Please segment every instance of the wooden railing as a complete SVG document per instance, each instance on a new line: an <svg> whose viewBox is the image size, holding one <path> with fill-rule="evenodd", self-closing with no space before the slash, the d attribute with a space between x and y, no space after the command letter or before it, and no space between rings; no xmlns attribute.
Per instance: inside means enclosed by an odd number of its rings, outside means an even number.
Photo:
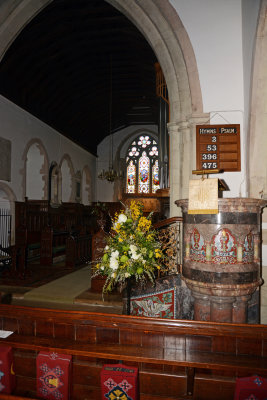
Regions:
<svg viewBox="0 0 267 400"><path fill-rule="evenodd" d="M182 258L182 233L183 221L182 217L174 217L157 222L152 226L156 229L158 233L158 237L162 245L163 251L166 257L164 262L166 269L166 274L175 274L181 272Z"/></svg>

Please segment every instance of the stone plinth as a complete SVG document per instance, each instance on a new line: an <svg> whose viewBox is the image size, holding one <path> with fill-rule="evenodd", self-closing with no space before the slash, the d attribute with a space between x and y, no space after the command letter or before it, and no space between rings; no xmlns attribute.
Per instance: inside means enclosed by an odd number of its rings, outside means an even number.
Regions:
<svg viewBox="0 0 267 400"><path fill-rule="evenodd" d="M233 198L231 199L218 199L218 206L219 210L218 214L188 214L188 200L176 201L177 206L182 207L184 224L183 241L183 257L182 278L191 291L194 298L194 319L199 320L225 322L248 323L248 303L252 295L262 283L260 274L261 216L262 208L266 206L267 202L259 199L241 198Z"/></svg>

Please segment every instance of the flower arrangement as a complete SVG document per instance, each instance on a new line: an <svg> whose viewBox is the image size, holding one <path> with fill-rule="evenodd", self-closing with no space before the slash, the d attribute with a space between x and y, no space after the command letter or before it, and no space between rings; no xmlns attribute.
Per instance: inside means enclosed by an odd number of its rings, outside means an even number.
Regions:
<svg viewBox="0 0 267 400"><path fill-rule="evenodd" d="M139 202L132 201L130 206L121 211L119 215L115 214L110 234L107 238L107 243L102 257L97 263L94 276L101 275L106 276L106 281L103 288L103 293L111 291L117 284L124 288L129 278L134 277L136 281L144 285L147 279L154 283L155 271L162 269L160 261L164 258L161 248L161 244L157 239L157 235L156 231L152 229L151 214L147 217L143 216L143 205Z"/></svg>

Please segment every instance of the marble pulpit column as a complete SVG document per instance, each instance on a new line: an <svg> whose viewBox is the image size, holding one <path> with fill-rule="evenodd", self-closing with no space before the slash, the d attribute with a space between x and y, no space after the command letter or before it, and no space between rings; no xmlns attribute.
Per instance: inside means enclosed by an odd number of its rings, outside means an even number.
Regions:
<svg viewBox="0 0 267 400"><path fill-rule="evenodd" d="M261 216L262 208L267 205L267 201L258 199L244 198L231 198L227 199L218 199L218 214L188 214L188 200L180 200L175 203L182 208L184 225L183 240L183 255L182 278L191 291L194 298L194 319L208 321L244 323L250 322L247 317L248 303L253 293L259 288L262 283L260 272Z"/></svg>

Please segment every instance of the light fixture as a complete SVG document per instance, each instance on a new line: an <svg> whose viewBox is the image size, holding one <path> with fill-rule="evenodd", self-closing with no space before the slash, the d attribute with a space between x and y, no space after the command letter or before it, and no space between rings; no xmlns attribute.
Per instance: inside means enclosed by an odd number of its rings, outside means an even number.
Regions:
<svg viewBox="0 0 267 400"><path fill-rule="evenodd" d="M118 179L122 179L123 178L123 174L122 172L118 173L115 169L114 171L113 162L113 143L112 122L112 56L110 56L110 86L109 107L109 129L110 133L109 138L110 136L109 157L109 169L107 170L102 170L98 176L98 178L102 180L106 180L111 183Z"/></svg>

